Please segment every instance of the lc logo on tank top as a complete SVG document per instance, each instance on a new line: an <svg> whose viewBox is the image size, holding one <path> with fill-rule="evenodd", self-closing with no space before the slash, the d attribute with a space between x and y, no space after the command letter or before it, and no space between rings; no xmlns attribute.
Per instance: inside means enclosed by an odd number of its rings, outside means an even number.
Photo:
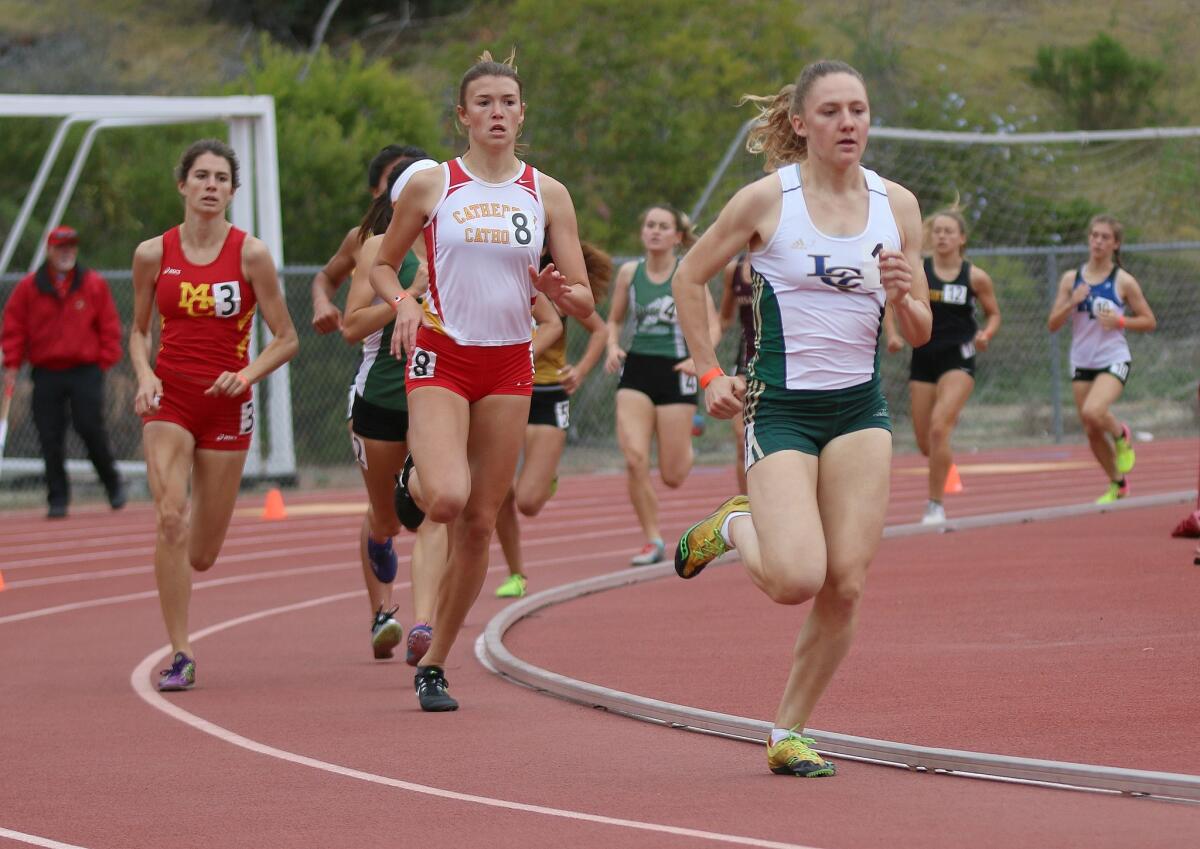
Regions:
<svg viewBox="0 0 1200 849"><path fill-rule="evenodd" d="M877 259L878 255L884 248L883 243L877 243L864 258L863 268L848 266L827 266L826 262L830 259L829 255L810 254L813 264L812 276L818 278L824 283L840 291L849 292L859 291L864 292L878 290L881 286Z"/></svg>

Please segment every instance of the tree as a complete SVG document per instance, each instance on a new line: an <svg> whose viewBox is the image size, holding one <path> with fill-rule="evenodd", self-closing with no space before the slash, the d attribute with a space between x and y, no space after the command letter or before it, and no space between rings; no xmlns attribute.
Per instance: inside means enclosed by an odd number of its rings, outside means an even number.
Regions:
<svg viewBox="0 0 1200 849"><path fill-rule="evenodd" d="M636 217L647 205L666 202L687 209L697 198L737 128L754 113L736 107L741 94L774 92L797 77L813 39L795 15L782 14L772 0L747 0L733 4L709 2L682 4L668 0L583 0L569 5L550 0L519 0L510 7L507 29L486 39L493 53L503 58L514 44L529 106L523 141L530 145L529 160L563 181L574 197L583 237L618 252L639 250ZM480 50L458 44L444 54L446 69L461 74Z"/></svg>
<svg viewBox="0 0 1200 849"><path fill-rule="evenodd" d="M1033 85L1051 95L1076 129L1092 130L1138 127L1157 115L1154 95L1166 72L1160 63L1135 57L1108 33L1099 33L1092 41L1081 47L1039 46L1035 65L1028 70L1028 78Z"/></svg>

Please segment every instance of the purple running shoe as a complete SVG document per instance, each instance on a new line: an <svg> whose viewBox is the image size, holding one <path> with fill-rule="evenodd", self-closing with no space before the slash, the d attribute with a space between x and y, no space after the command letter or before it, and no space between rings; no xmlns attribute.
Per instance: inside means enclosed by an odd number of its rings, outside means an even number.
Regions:
<svg viewBox="0 0 1200 849"><path fill-rule="evenodd" d="M195 685L195 660L182 652L176 652L170 668L160 671L160 677L156 687L160 692L189 690Z"/></svg>
<svg viewBox="0 0 1200 849"><path fill-rule="evenodd" d="M429 649L432 639L432 630L430 625L422 623L414 626L410 629L407 642L406 663L411 666L416 667Z"/></svg>

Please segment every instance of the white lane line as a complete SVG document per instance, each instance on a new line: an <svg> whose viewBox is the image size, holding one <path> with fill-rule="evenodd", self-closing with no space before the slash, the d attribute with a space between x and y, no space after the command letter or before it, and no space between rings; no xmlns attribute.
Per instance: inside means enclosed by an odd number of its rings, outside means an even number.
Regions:
<svg viewBox="0 0 1200 849"><path fill-rule="evenodd" d="M86 848L71 844L65 843L42 837L0 827L0 837L43 847L48 847L48 849L84 849Z"/></svg>
<svg viewBox="0 0 1200 849"><path fill-rule="evenodd" d="M130 677L131 686L142 700L171 718L231 745L283 761L358 780L423 795L494 808L675 836L770 849L816 849L812 847L736 835L607 816L464 793L375 774L276 748L245 737L184 710L158 693L149 681L152 670L172 649L166 644L148 655L135 667ZM361 589L260 611L210 626L191 635L192 642L231 628L272 616L289 613L361 596Z"/></svg>
<svg viewBox="0 0 1200 849"><path fill-rule="evenodd" d="M96 607L106 606L131 601L158 598L157 589L139 592L88 600L32 610L0 617L0 625L28 620ZM255 581L332 571L361 566L357 560L338 563L246 574L193 583L193 590L204 589Z"/></svg>

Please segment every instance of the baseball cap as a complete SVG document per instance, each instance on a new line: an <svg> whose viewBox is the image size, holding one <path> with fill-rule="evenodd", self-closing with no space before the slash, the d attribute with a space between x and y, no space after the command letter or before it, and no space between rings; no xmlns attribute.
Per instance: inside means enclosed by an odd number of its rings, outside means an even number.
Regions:
<svg viewBox="0 0 1200 849"><path fill-rule="evenodd" d="M73 228L68 226L63 225L55 228L51 231L47 239L48 246L77 245L79 240L77 231Z"/></svg>

